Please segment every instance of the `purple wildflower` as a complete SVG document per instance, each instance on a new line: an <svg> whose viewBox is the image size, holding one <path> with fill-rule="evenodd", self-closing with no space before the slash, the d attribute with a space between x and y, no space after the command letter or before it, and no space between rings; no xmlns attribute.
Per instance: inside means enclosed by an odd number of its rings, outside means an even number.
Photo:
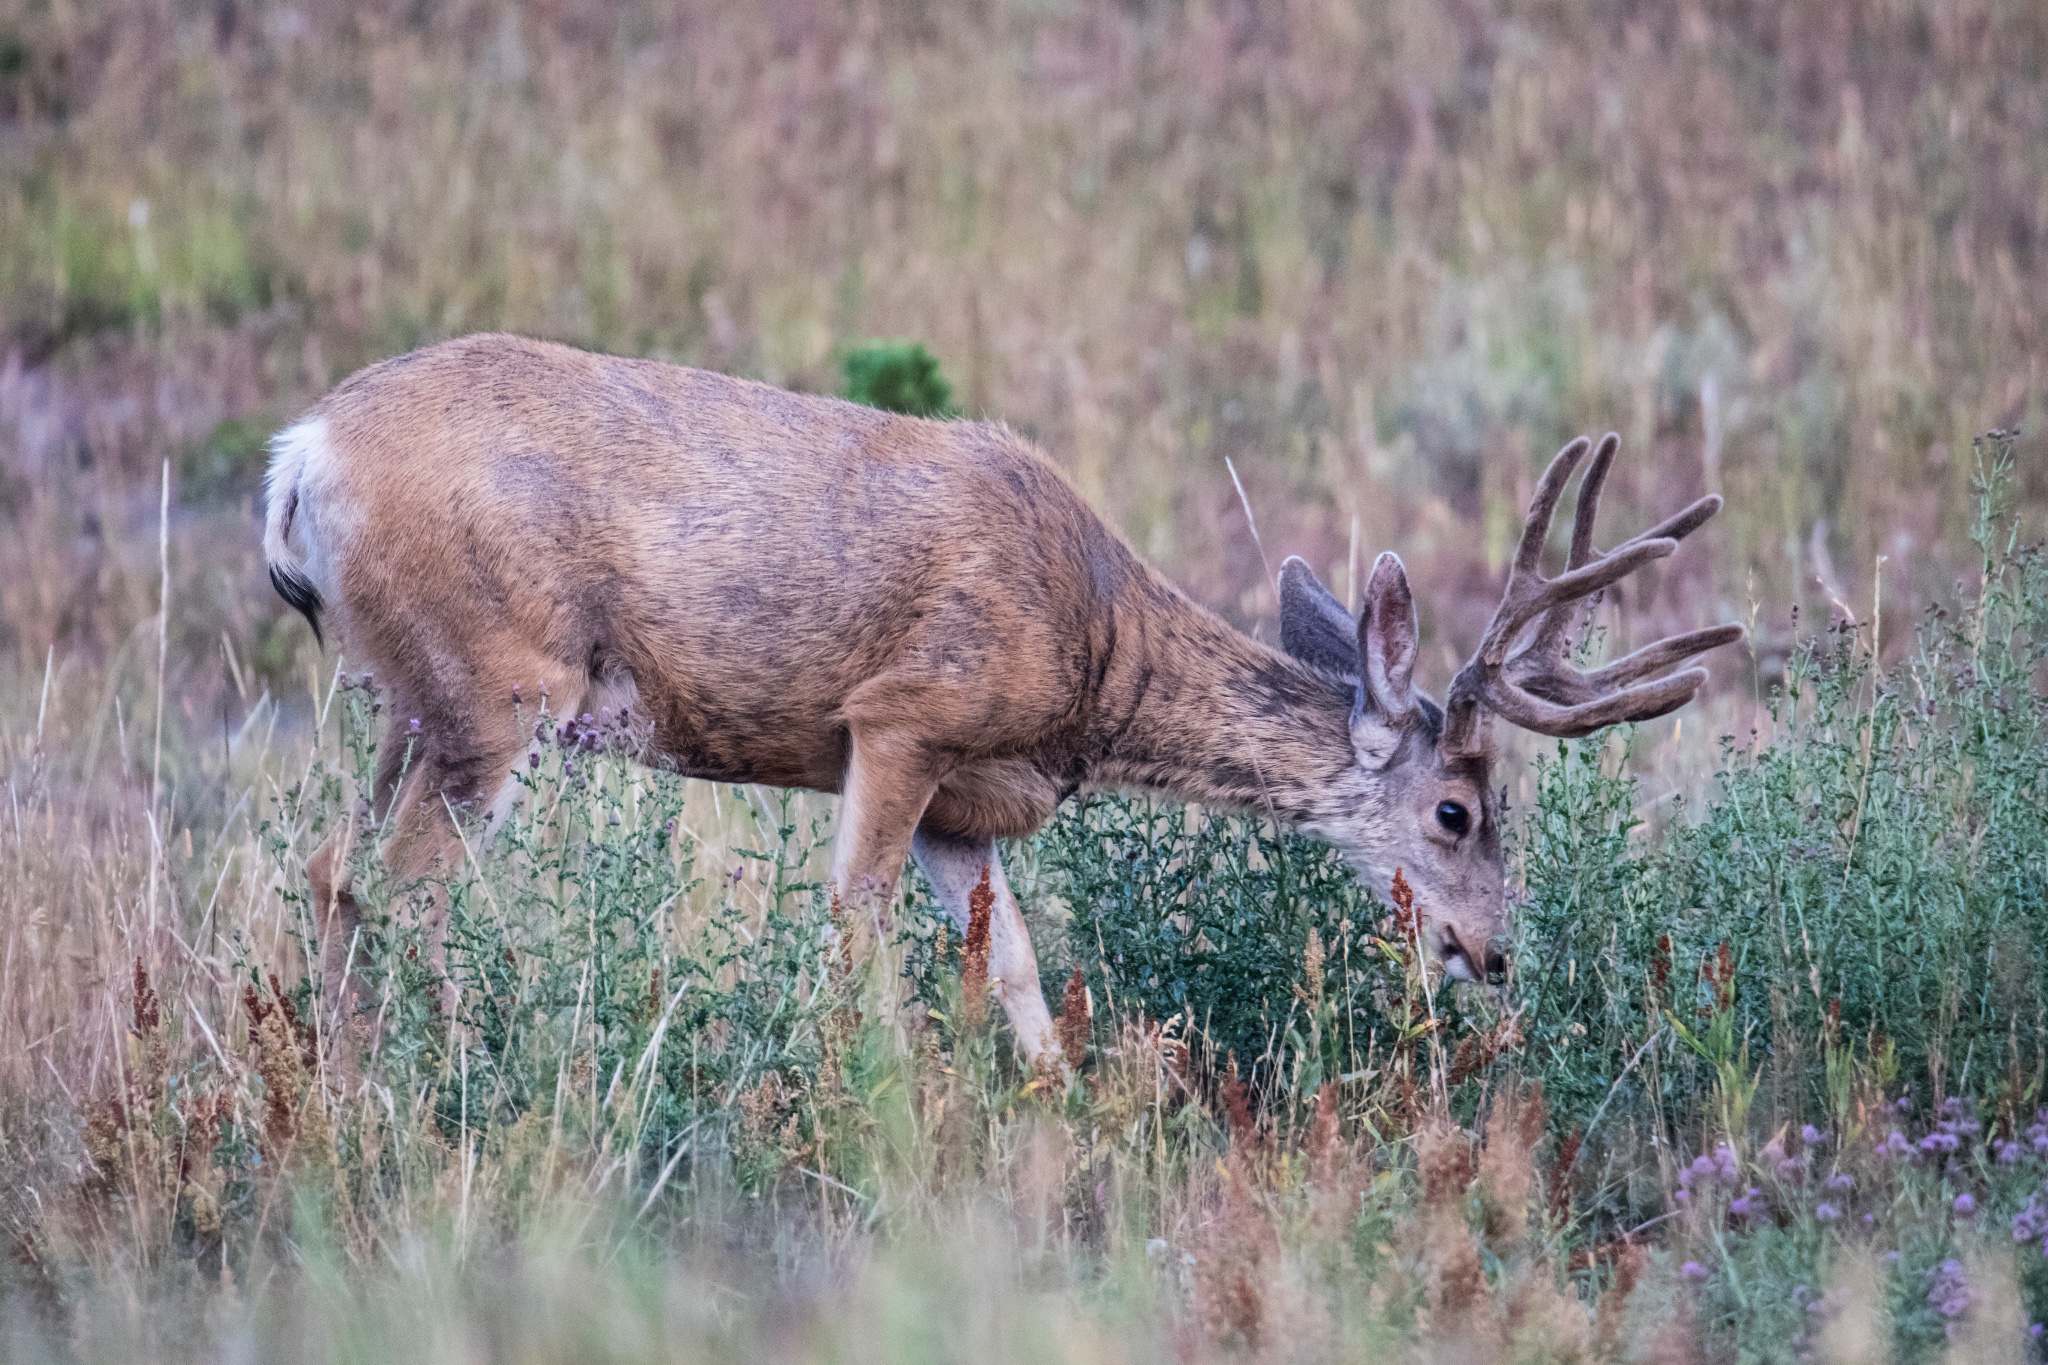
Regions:
<svg viewBox="0 0 2048 1365"><path fill-rule="evenodd" d="M2014 1242L2033 1242L2048 1238L2048 1205L2044 1205L2042 1192L2035 1192L2029 1199L2026 1205L2012 1217L2010 1225Z"/></svg>
<svg viewBox="0 0 2048 1365"><path fill-rule="evenodd" d="M1804 1144L1811 1146L1825 1141L1827 1134L1810 1123L1802 1126L1800 1133L1801 1139Z"/></svg>
<svg viewBox="0 0 2048 1365"><path fill-rule="evenodd" d="M1695 1260L1687 1260L1680 1268L1681 1279L1689 1283L1702 1283L1710 1277L1710 1273L1702 1264Z"/></svg>
<svg viewBox="0 0 2048 1365"><path fill-rule="evenodd" d="M1963 1274L1963 1268L1958 1260L1946 1259L1927 1273L1929 1286L1926 1301L1930 1308L1950 1323L1954 1323L1965 1315L1971 1307L1973 1297Z"/></svg>
<svg viewBox="0 0 2048 1365"><path fill-rule="evenodd" d="M1854 1176L1846 1172L1837 1172L1828 1177L1824 1183L1826 1188L1831 1191L1842 1192L1853 1190L1855 1183Z"/></svg>
<svg viewBox="0 0 2048 1365"><path fill-rule="evenodd" d="M1973 1195L1967 1191L1956 1196L1953 1202L1953 1210L1957 1216L1966 1218L1973 1217L1976 1211L1976 1201Z"/></svg>
<svg viewBox="0 0 2048 1365"><path fill-rule="evenodd" d="M1815 1206L1814 1215L1817 1220L1824 1223L1836 1221L1840 1218L1841 1212L1834 1204L1823 1202Z"/></svg>

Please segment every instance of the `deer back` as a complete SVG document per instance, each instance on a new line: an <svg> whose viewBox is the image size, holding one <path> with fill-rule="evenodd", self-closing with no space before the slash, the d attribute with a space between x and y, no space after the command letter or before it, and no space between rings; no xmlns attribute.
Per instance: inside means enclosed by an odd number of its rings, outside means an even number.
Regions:
<svg viewBox="0 0 2048 1365"><path fill-rule="evenodd" d="M687 368L600 356L520 338L475 335L373 366L344 381L297 429L318 423L324 465L307 471L299 524L319 544L320 591L347 652L395 677L456 669L506 700L529 653L598 679L629 673L665 748L708 775L830 788L838 779L848 705L898 711L935 745L989 753L1022 751L1080 733L1107 665L1117 601L1151 577L1046 460L1000 424L920 420Z"/></svg>

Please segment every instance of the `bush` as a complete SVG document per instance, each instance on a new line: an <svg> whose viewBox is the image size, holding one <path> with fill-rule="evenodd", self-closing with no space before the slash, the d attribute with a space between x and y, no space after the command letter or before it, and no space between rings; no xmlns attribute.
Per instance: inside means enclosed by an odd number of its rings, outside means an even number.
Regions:
<svg viewBox="0 0 2048 1365"><path fill-rule="evenodd" d="M844 356L842 397L881 409L920 417L949 418L957 416L950 385L941 373L938 361L918 342L875 342L855 348Z"/></svg>
<svg viewBox="0 0 2048 1365"><path fill-rule="evenodd" d="M1848 1052L1903 1078L1929 1103L1970 1094L2010 1117L2029 1107L2048 1065L2038 1033L2048 922L2048 704L2040 672L2048 650L2048 571L2038 547L2020 545L2001 503L2010 482L2010 438L1996 432L1982 444L1976 541L1983 555L1978 594L1952 612L1931 609L1906 662L1887 671L1873 663L1876 622L1838 627L1800 653L1771 711L1775 733L1746 745L1726 736L1717 798L1654 841L1640 837L1634 783L1604 763L1598 743L1562 747L1540 765L1538 803L1525 830L1519 983L1530 1044L1558 1113L1578 1122L1604 1102L1616 1118L1684 1127L1699 1120L1716 1079L1683 1040L1721 1014L1768 1084L1775 1121L1822 1117L1843 1098L1828 1091L1829 1058ZM1621 1071L1654 1034L1664 1066Z"/></svg>

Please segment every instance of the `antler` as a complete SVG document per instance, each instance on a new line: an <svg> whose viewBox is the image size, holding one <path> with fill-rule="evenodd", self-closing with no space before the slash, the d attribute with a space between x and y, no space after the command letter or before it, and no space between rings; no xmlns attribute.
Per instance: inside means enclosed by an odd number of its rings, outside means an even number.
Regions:
<svg viewBox="0 0 2048 1365"><path fill-rule="evenodd" d="M1696 667L1654 681L1641 681L1706 650L1740 639L1744 630L1736 624L1712 627L1661 640L1591 672L1580 672L1565 661L1566 640L1576 603L1676 550L1678 541L1709 520L1723 505L1719 495L1706 496L1646 532L1599 556L1591 539L1601 491L1620 442L1612 432L1603 438L1580 486L1567 571L1551 579L1540 574L1539 559L1566 483L1592 446L1584 436L1570 443L1550 462L1535 492L1500 604L1477 650L1455 677L1446 696L1445 750L1473 754L1485 747L1484 715L1489 711L1522 728L1554 737L1579 737L1616 723L1659 717L1689 702L1709 675ZM1516 642L1533 621L1537 629L1518 648Z"/></svg>

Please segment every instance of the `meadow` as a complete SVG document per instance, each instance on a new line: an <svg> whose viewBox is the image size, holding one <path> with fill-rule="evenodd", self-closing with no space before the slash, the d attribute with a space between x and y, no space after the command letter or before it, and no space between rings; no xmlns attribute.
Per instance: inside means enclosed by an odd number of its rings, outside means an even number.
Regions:
<svg viewBox="0 0 2048 1365"><path fill-rule="evenodd" d="M2024 3L1369 5L272 6L0 3L0 1354L25 1360L2034 1360L2048 1304L2048 619L2040 316L2048 272L2048 13ZM1236 624L1272 636L1271 560L1301 552L1344 594L1363 555L1398 548L1416 580L1434 686L1479 633L1539 462L1582 428L1623 433L1609 522L1636 527L1709 489L1730 506L1672 565L1602 602L1582 645L1591 654L1714 618L1753 628L1683 717L1571 745L1520 743L1508 783L1516 953L1504 988L1452 987L1414 952L1411 907L1377 904L1321 847L1255 821L1119 795L1072 806L1013 857L1073 1075L1021 1069L976 957L906 879L902 938L874 962L850 959L819 887L831 799L689 783L625 764L604 735L557 718L515 822L452 879L454 1010L430 985L400 887L359 847L373 918L360 1071L336 1067L336 1016L310 984L306 855L351 821L381 734L380 697L271 595L258 559L262 440L355 366L426 340L496 327L896 403L863 342L914 337L951 381L949 407L1030 433L1141 551ZM880 973L900 973L909 1008L873 1008Z"/></svg>

